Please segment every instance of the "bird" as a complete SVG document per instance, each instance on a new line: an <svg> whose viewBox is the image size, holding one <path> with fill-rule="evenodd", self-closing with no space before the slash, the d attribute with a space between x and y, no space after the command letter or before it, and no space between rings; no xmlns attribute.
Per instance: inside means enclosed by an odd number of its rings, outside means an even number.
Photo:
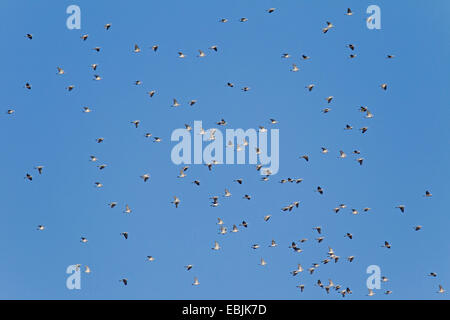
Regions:
<svg viewBox="0 0 450 320"><path fill-rule="evenodd" d="M294 276L295 276L299 273L303 271L303 269L301 265L302 264L298 264L297 267L297 269L296 269L290 273Z"/></svg>
<svg viewBox="0 0 450 320"><path fill-rule="evenodd" d="M260 265L263 266L267 265L267 263L262 257L260 260Z"/></svg>
<svg viewBox="0 0 450 320"><path fill-rule="evenodd" d="M391 244L389 242L385 241L383 246L381 246L389 249L391 248Z"/></svg>
<svg viewBox="0 0 450 320"><path fill-rule="evenodd" d="M117 202L112 202L107 205L111 208L113 208L117 206Z"/></svg>
<svg viewBox="0 0 450 320"><path fill-rule="evenodd" d="M296 64L292 64L292 69L291 70L292 72L296 72L300 70L299 69Z"/></svg>
<svg viewBox="0 0 450 320"><path fill-rule="evenodd" d="M65 72L62 68L58 67L57 68L59 76L60 75L64 74Z"/></svg>
<svg viewBox="0 0 450 320"><path fill-rule="evenodd" d="M193 267L193 265L191 264L189 264L185 266L186 270L188 271L192 269Z"/></svg>
<svg viewBox="0 0 450 320"><path fill-rule="evenodd" d="M196 286L200 284L198 278L196 277L194 277L194 281L192 285Z"/></svg>
<svg viewBox="0 0 450 320"><path fill-rule="evenodd" d="M185 173L185 171L186 170L182 169L181 168L180 173L177 177L179 178L183 178L187 176Z"/></svg>
<svg viewBox="0 0 450 320"><path fill-rule="evenodd" d="M104 28L107 30L109 30L111 28L111 24L110 23L106 23L108 24L105 24Z"/></svg>
<svg viewBox="0 0 450 320"><path fill-rule="evenodd" d="M346 13L344 14L348 16L354 15L353 14L353 13L351 9L349 8L348 8Z"/></svg>
<svg viewBox="0 0 450 320"><path fill-rule="evenodd" d="M220 246L218 242L216 240L214 243L214 247L211 249L218 251L216 250L220 250L221 247Z"/></svg>
<svg viewBox="0 0 450 320"><path fill-rule="evenodd" d="M145 174L140 177L142 178L144 182L147 182L149 180L150 176L149 174Z"/></svg>
<svg viewBox="0 0 450 320"><path fill-rule="evenodd" d="M37 228L37 230L42 231L46 228L45 227L44 225L38 225Z"/></svg>
<svg viewBox="0 0 450 320"><path fill-rule="evenodd" d="M81 38L84 42L85 41L88 39L89 35L87 34L85 34L81 36Z"/></svg>
<svg viewBox="0 0 450 320"><path fill-rule="evenodd" d="M174 196L174 201L170 202L174 204L177 209L180 203L180 199L176 196Z"/></svg>
<svg viewBox="0 0 450 320"><path fill-rule="evenodd" d="M128 279L124 278L122 279L120 279L119 282L123 282L123 283L126 287L128 283Z"/></svg>
<svg viewBox="0 0 450 320"><path fill-rule="evenodd" d="M174 98L173 101L172 107L179 107L180 105L178 101L176 101L178 100Z"/></svg>
<svg viewBox="0 0 450 320"><path fill-rule="evenodd" d="M442 285L439 284L439 288L438 293L444 293L445 291Z"/></svg>
<svg viewBox="0 0 450 320"><path fill-rule="evenodd" d="M39 174L43 174L42 173L44 166L38 165L40 166L36 166L35 169L37 169Z"/></svg>
<svg viewBox="0 0 450 320"><path fill-rule="evenodd" d="M26 33L26 37L30 40L34 39L33 38L33 35L28 33L27 35Z"/></svg>
<svg viewBox="0 0 450 320"><path fill-rule="evenodd" d="M425 197L430 197L433 195L428 191L429 190L425 191Z"/></svg>
<svg viewBox="0 0 450 320"><path fill-rule="evenodd" d="M304 156L299 157L307 161L308 162L309 160L309 156L307 155L302 155Z"/></svg>
<svg viewBox="0 0 450 320"><path fill-rule="evenodd" d="M273 13L276 9L274 8L270 8L266 11L269 13Z"/></svg>
<svg viewBox="0 0 450 320"><path fill-rule="evenodd" d="M381 88L386 91L387 89L387 85L388 84L384 83L380 85Z"/></svg>
<svg viewBox="0 0 450 320"><path fill-rule="evenodd" d="M81 237L81 240L79 240L83 243L87 243L88 241L88 239L84 237Z"/></svg>
<svg viewBox="0 0 450 320"><path fill-rule="evenodd" d="M133 52L136 53L142 52L141 51L140 47L136 44L134 46Z"/></svg>
<svg viewBox="0 0 450 320"><path fill-rule="evenodd" d="M401 209L400 210L403 214L405 211L405 206L404 205L400 205L395 208Z"/></svg>
<svg viewBox="0 0 450 320"><path fill-rule="evenodd" d="M334 27L334 25L330 22L327 21L326 23L327 25L326 27L322 29L322 31L324 34L328 32L330 29Z"/></svg>
<svg viewBox="0 0 450 320"><path fill-rule="evenodd" d="M129 214L133 211L132 210L129 206L130 205L126 204L125 209L123 212L127 214Z"/></svg>
<svg viewBox="0 0 450 320"><path fill-rule="evenodd" d="M221 235L227 234L228 230L228 228L224 226L220 226L219 234L223 234Z"/></svg>
<svg viewBox="0 0 450 320"><path fill-rule="evenodd" d="M120 235L121 235L126 239L128 239L128 232L121 232Z"/></svg>

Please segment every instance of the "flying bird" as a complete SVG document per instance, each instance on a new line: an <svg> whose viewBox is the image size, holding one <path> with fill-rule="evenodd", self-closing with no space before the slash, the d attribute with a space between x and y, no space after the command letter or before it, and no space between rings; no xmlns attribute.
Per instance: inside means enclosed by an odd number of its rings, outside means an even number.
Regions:
<svg viewBox="0 0 450 320"><path fill-rule="evenodd" d="M180 203L180 199L178 197L174 196L174 201L170 202L174 204L177 209Z"/></svg>

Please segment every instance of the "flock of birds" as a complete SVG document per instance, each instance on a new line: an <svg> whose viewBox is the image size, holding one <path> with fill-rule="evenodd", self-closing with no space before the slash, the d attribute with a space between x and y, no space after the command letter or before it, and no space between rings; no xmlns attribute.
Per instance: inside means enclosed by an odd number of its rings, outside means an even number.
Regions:
<svg viewBox="0 0 450 320"><path fill-rule="evenodd" d="M299 264L290 272L293 277L305 272L312 275L322 264L337 263L342 259L330 246L326 255L320 263L314 262L308 267ZM315 283L327 293L333 290L344 297L352 293L351 288L335 283L332 279L328 279L327 284L319 280ZM226 226L223 219L219 217L217 223L220 235L239 232L241 228L251 228L245 220L238 224L233 224L231 228ZM210 207L219 207L221 198L228 198L232 196L229 189L225 188L222 197L217 195L210 197ZM309 239L304 238L298 241L292 241L288 248L297 253L302 253L301 245ZM321 244L325 237L321 226L313 226L313 231L318 235L314 240ZM289 212L299 207L301 201L295 201L280 208L284 212ZM232 141L227 142L229 147L236 147L236 151L244 151L249 142L245 140L235 146ZM304 179L288 177L280 180L281 184L291 183L300 184ZM364 114L367 119L374 118L373 113L365 106L360 106L359 111ZM182 196L173 196L172 204L176 209L183 205ZM332 23L327 21L322 31L324 35L332 31L335 27ZM357 56L355 52L356 48L354 44L347 44L349 50L349 56L352 60ZM354 154L359 165L363 165L364 161L359 150L353 150ZM184 166L180 171L178 178L186 178L189 166ZM37 175L45 175L44 165L39 165L35 167ZM331 210L336 213L347 208L346 204L340 204ZM218 241L214 241L211 250L220 251L222 247ZM145 133L146 138L153 138L153 141L158 143L163 140L159 137L153 137L150 133ZM145 172L140 178L145 182L151 181L151 175ZM138 54L142 51L139 45L135 44L132 49L132 53ZM271 175L271 171L266 171L262 177L262 181L268 181ZM205 164L210 172L218 162L213 161ZM405 214L406 208L402 203L396 206L401 214ZM392 244L382 240L380 246L389 250ZM220 53L220 47L213 45L208 48L215 53ZM57 66L57 75L61 76L66 73L61 66ZM122 213L129 214L133 211L127 203ZM303 161L310 162L310 156L305 154L298 157ZM174 97L171 107L178 107L182 104ZM311 83L304 87L310 92L315 89L315 84ZM300 72L297 64L293 63L290 72ZM338 158L347 158L347 153L340 149ZM192 285L196 286L200 285L199 279L196 275L193 279ZM184 268L188 272L194 269L194 264L187 264ZM386 82L379 85L382 90L387 91L389 86ZM273 238L268 246L274 248L279 245ZM154 53L158 53L159 45L155 44L150 48ZM255 242L249 249L257 250L262 246ZM324 188L317 186L316 191L321 195L325 194ZM226 126L227 122L224 118L216 123L220 126ZM349 263L355 260L355 255L343 258ZM211 129L209 133L211 141L215 139L214 133L216 129ZM31 173L26 173L25 178L31 182L34 178ZM259 265L264 267L269 263L261 257ZM324 99L330 106L333 100L333 96L329 96ZM245 182L241 177L232 181L241 185ZM81 41L87 41L90 37L87 33L81 36ZM283 53L280 58L285 59L292 58L289 53ZM88 244L88 239L83 236L79 239L82 244ZM119 280L124 286L128 285L128 278L123 278ZM94 163L98 163L98 158L91 154L90 161ZM349 17L354 15L349 7L344 14ZM198 49L198 58L205 57L206 53ZM93 78L96 82L102 80L101 75L95 74ZM152 90L147 93L150 99L156 94L156 90ZM98 170L106 169L107 164L97 164ZM117 206L118 202L111 202L107 205L112 209ZM87 113L93 112L89 107L83 107L82 112ZM130 122L137 129L140 124L140 120ZM302 292L306 289L304 284L300 284L296 287ZM437 293L445 293L443 286L439 284ZM180 51L177 56L181 59L186 58L186 54ZM37 230L44 233L45 225L38 225ZM107 32L111 29L112 25L108 23L103 27ZM31 82L26 82L24 88L32 90ZM253 197L246 193L242 198L250 201ZM128 239L128 232L120 232L124 240ZM363 134L368 131L368 127L363 127L358 129ZM95 188L102 188L103 184L99 182L94 182ZM65 88L69 91L75 90L76 85L71 85ZM201 183L198 179L191 182L200 188ZM350 208L352 214L356 215L360 213L357 209ZM276 8L269 8L266 13L274 14ZM33 34L26 34L26 38L35 41ZM92 71L97 71L98 64L91 64ZM348 232L344 235L349 239L353 239L353 234ZM155 261L155 256L146 256L149 262ZM94 46L93 50L100 53L103 48ZM413 227L416 232L422 229L421 224ZM98 137L95 142L100 143L104 141L104 137ZM326 154L330 151L322 146L321 153ZM427 190L424 194L425 197L432 197L431 192ZM263 216L265 222L270 220L271 214ZM218 23L227 23L229 19L221 18ZM385 59L394 59L395 55L387 54ZM301 59L306 61L311 57L302 54ZM198 100L189 100L189 106L193 106ZM322 109L323 113L331 112L331 107ZM370 288L367 296L372 296L376 293ZM236 87L231 81L225 84L231 88ZM343 129L352 130L352 126L348 123ZM248 18L242 18L238 20L242 23L248 22ZM431 271L428 276L435 278L437 274ZM141 80L137 80L133 83L137 86L142 84ZM13 115L15 110L9 109L6 114ZM249 91L251 87L243 86L242 91ZM367 213L372 208L366 207L361 210ZM389 282L388 278L383 276L380 281ZM272 125L277 124L277 120L269 119ZM186 123L186 130L191 131L192 127ZM91 269L85 265L85 272L90 273ZM384 292L387 296L392 293L391 289ZM260 126L258 130L267 131L264 126ZM208 134L205 130L201 129L201 135ZM263 166L257 165L256 170L260 171ZM258 148L254 151L258 154L262 151ZM81 264L76 266L81 269Z"/></svg>

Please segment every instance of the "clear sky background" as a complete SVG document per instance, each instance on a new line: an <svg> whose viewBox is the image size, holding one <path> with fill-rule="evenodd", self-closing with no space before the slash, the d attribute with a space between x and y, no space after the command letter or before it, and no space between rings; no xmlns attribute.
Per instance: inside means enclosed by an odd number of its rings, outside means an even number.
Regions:
<svg viewBox="0 0 450 320"><path fill-rule="evenodd" d="M344 299L367 299L366 267L377 264L388 279L371 299L448 299L448 293L438 295L438 284L450 289L449 226L449 142L450 30L447 22L450 9L449 1L205 1L16 1L0 1L0 137L3 152L0 157L0 259L1 299L343 299L334 290L329 294L314 284L319 279L326 284L329 278L354 292ZM280 171L264 183L253 165L214 166L212 173L203 165L191 165L184 180L177 178L180 168L170 160L172 130L201 119L206 130L222 118L227 120L229 128L280 128ZM90 266L92 274L82 274L82 290L66 289L66 266L77 263ZM290 274L300 262L305 269L327 257L329 245L342 260L320 266L312 276L305 272L295 277ZM369 30L366 26L366 8L373 3L381 7L382 30ZM73 3L81 6L81 30L66 29L66 8ZM220 216L229 228L245 219L250 225L237 233L220 235L216 223ZM308 237L299 254L288 248L291 242ZM289 177L305 179L301 184L279 184L279 180ZM322 226L325 240L318 245L313 227ZM366 120L357 108L365 104L375 117ZM300 207L287 214L281 208L299 199ZM351 152L358 148L366 162L360 167ZM334 96L328 115L321 112L329 95ZM209 196L220 195L220 207L211 208ZM163 139L159 144L143 137L147 131ZM349 60L349 43L355 44L357 57ZM327 20L336 26L326 34L321 34ZM176 194L182 200L178 210L170 203ZM348 207L336 214L331 210L342 202ZM152 178L145 184L138 176L148 172ZM172 99L176 97L183 106L171 109ZM219 251L210 250L216 239L223 248ZM133 210L129 216L122 213L127 202ZM132 52L135 42L143 49L138 55ZM45 166L42 176L33 168L39 164ZM338 159L339 149L348 153L347 159ZM232 198L222 198L225 187L231 191ZM319 184L325 190L323 197L314 191ZM401 203L407 207L404 215L395 207ZM293 62L299 66L300 72L289 72ZM344 16L348 6L355 12L353 17ZM381 247L386 239L393 245L390 250ZM151 100L145 92L155 89L157 93ZM99 163L89 162L90 154L99 157ZM192 108L186 104L191 98L199 101ZM320 153L322 145L331 151L327 156ZM311 83L317 84L311 93L304 88ZM311 157L308 163L298 157L305 153ZM105 163L109 166L101 172L95 165ZM119 203L113 210L106 205L113 200ZM85 115L81 107L88 106L94 111ZM197 58L199 48L206 52L205 58ZM343 237L347 231L353 233L353 241ZM275 248L267 247L273 238L279 245ZM129 122L141 119L138 130ZM156 43L160 46L156 54L149 48ZM363 136L358 129L368 125L369 129ZM388 83L388 91L380 90L380 83ZM33 181L24 180L25 173L32 173ZM352 254L356 258L351 264L344 259ZM342 130L347 123L353 125L353 131ZM192 286L194 276L199 278L200 286ZM272 127L268 119L275 118L280 122ZM360 210L360 215L351 215L351 207ZM184 271L185 264L194 264L193 270ZM91 63L99 63L97 71L90 70ZM101 145L94 142L99 136L106 139ZM99 74L104 80L93 81L93 74ZM178 59L177 51L187 54L185 59ZM64 89L71 84L76 85L72 93ZM268 263L263 267L258 265L262 256ZM105 187L98 189L93 184L99 180ZM113 24L109 32L103 29L105 23ZM57 76L57 65L67 73ZM262 220L267 213L273 216L267 223ZM41 232L35 229L40 223L47 227ZM290 53L291 59L281 59L282 53ZM86 245L80 242L82 235L90 240ZM250 248L256 242L262 247L256 251ZM32 91L24 88L25 82L32 83ZM88 33L89 39L83 42L79 36ZM423 225L422 231L414 232L415 225ZM6 115L7 109L15 109L15 115ZM99 54L91 49L97 46L103 47ZM243 186L232 181L243 177ZM145 260L149 254L157 259L151 262ZM227 88L226 82L233 82L236 88ZM129 231L128 241L119 235ZM303 294L295 286L305 284ZM207 49L217 44L218 53ZM312 57L302 62L301 53ZM384 290L393 290L393 294L385 297ZM250 201L241 198L246 194L253 196ZM434 195L425 199L425 189ZM128 278L128 287L118 280ZM426 276L436 271L438 278ZM191 184L197 178L202 186ZM275 6L274 14L265 12ZM240 24L242 16L250 20ZM33 41L24 36L33 33ZM228 17L228 23L217 22ZM373 209L363 214L364 207Z"/></svg>

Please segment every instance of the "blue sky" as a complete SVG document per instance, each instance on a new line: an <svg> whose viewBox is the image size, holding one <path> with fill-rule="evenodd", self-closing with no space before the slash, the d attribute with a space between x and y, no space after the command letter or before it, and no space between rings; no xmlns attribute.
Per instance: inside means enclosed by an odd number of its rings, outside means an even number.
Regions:
<svg viewBox="0 0 450 320"><path fill-rule="evenodd" d="M354 292L344 299L367 299L366 267L377 264L388 279L371 299L448 299L448 294L437 295L438 285L450 288L447 196L450 192L448 108L450 30L445 22L450 8L448 1L221 1L0 1L1 66L0 137L4 152L0 158L1 225L0 248L1 299L342 299L335 291L328 295L314 283L319 279L326 283L329 278ZM227 120L229 128L278 128L280 132L280 171L264 183L253 165L216 165L210 173L204 165L191 165L184 180L177 178L180 168L170 160L172 130L201 119L206 130L222 118ZM67 265L78 264L90 266L92 274L82 274L82 290L68 290L65 285ZM300 263L305 268L326 258L329 245L342 259L337 263L322 264L312 276L305 272L295 277L289 274ZM373 3L381 7L382 30L370 30L365 26L366 8ZM81 30L66 29L66 8L73 3L81 7ZM245 219L250 227L235 234L218 235L217 221L220 216L229 228ZM220 207L211 208L209 197L222 194L227 187L233 197L220 200ZM305 237L302 254L293 252L288 245ZM301 206L287 214L279 209L298 199ZM376 117L366 120L357 108L365 104ZM279 184L280 178L304 178L302 184ZM318 245L313 227L322 226L325 240ZM366 162L360 167L351 152L358 148ZM334 96L328 115L321 112L329 95ZM143 136L147 131L163 139L156 144ZM325 35L320 31L328 20L336 26ZM350 209L372 208L370 212L352 216ZM349 43L355 44L357 57L349 60ZM176 194L182 201L178 210L170 203ZM331 209L344 202L348 207L336 214ZM217 252L210 249L216 239L223 248ZM146 184L138 177L146 172L152 176ZM134 210L129 216L122 213L126 203ZM348 159L337 159L339 149L348 153ZM183 106L171 109L172 99L177 98ZM138 55L132 52L135 42L143 49ZM39 164L45 166L42 176L33 168ZM407 210L403 216L395 206L404 204ZM314 191L319 184L325 190L323 197ZM392 244L392 249L380 248L386 239ZM299 66L300 72L289 72L293 62ZM87 105L94 111L87 115L80 110ZM145 92L155 89L157 93L151 100ZM353 17L344 16L348 6L354 11ZM317 84L310 93L304 87L313 82ZM369 129L363 136L357 129L368 125ZM320 153L322 145L331 151L327 156ZM90 154L100 158L98 163L89 162ZM130 281L126 288L118 280L125 277ZM308 163L298 157L305 153L311 157ZM119 203L113 210L106 205L113 200ZM264 267L258 266L261 256L269 263ZM200 286L191 286L194 276L199 278ZM199 100L192 108L186 105L190 99ZM102 163L109 165L101 172L95 165ZM345 256L355 255L353 263L345 262ZM56 75L58 65L65 70L65 75ZM207 54L205 58L197 58L199 48ZM343 237L347 231L353 233L353 241ZM279 245L275 248L267 247L273 238ZM129 122L141 119L138 130ZM119 235L126 230L130 236L126 241ZM32 83L32 91L22 88L26 82ZM380 83L388 83L388 91L380 90ZM24 180L25 173L32 173L33 181ZM355 128L349 131L342 130L348 122ZM280 122L272 127L268 119L275 118ZM95 181L103 182L104 188L94 188ZM184 271L185 264L194 264L193 270ZM86 245L80 242L81 235L90 239ZM97 71L90 70L91 63L99 63ZM101 145L94 142L99 136L106 139ZM262 220L266 214L273 215L269 223ZM157 258L154 262L145 261L148 254ZM35 230L38 224L46 225L43 232ZM177 51L187 54L185 59L178 59ZM100 74L102 81L93 81L93 74ZM250 248L255 242L262 246L257 251ZM103 29L105 23L113 24L109 32ZM79 39L82 34L90 34L86 42ZM64 89L71 84L76 86L71 93ZM265 11L273 6L277 10L270 15ZM288 53L293 57L281 60L282 53ZM252 89L246 93L239 89L246 85ZM423 225L422 231L414 232L415 225ZM233 82L237 87L228 89L226 82ZM97 46L103 47L99 54L91 49ZM430 272L437 272L438 278L426 276ZM253 195L250 201L241 198L246 194ZM218 53L207 49L217 44ZM384 290L393 290L393 294L385 297ZM157 54L149 48L158 43ZM14 109L16 114L6 115L7 109ZM304 283L305 293L295 287ZM244 185L232 182L243 177ZM201 181L199 188L191 182L196 179ZM425 199L425 189L434 195ZM302 62L301 54L312 57ZM243 17L250 19L244 23L237 21ZM24 36L33 33L33 41Z"/></svg>

